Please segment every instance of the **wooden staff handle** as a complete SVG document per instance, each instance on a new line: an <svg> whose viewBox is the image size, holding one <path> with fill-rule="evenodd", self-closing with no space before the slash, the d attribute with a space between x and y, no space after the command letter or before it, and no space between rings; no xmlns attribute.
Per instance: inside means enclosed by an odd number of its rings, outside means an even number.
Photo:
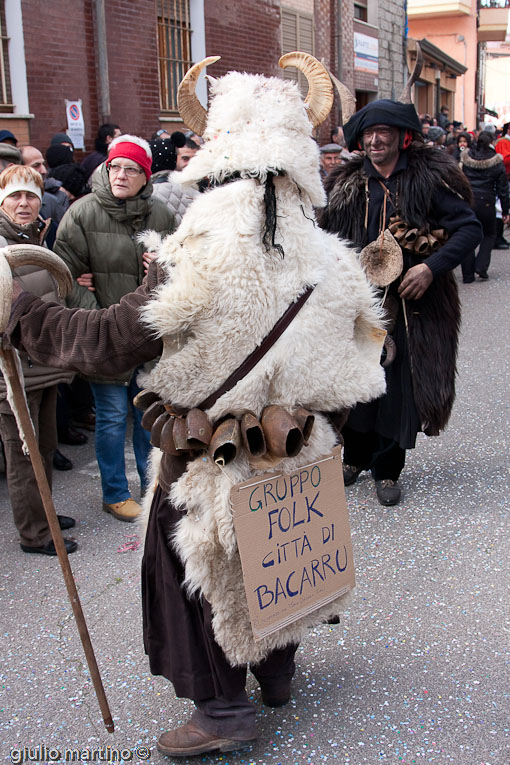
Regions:
<svg viewBox="0 0 510 765"><path fill-rule="evenodd" d="M14 404L17 410L23 436L29 449L29 455L53 540L60 564L85 655L106 729L111 733L114 731L114 725L97 664L85 619L82 609L61 531L58 519L39 450L36 437L15 363L14 351L4 342L0 352L4 361L7 386L11 389Z"/></svg>

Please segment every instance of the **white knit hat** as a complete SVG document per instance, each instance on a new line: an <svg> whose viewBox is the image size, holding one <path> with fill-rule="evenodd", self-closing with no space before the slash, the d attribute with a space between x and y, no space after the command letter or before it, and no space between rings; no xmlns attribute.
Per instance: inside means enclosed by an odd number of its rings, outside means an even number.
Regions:
<svg viewBox="0 0 510 765"><path fill-rule="evenodd" d="M34 182L28 181L24 181L20 179L13 179L6 187L0 190L0 207L5 199L5 198L16 192L25 191L35 194L42 203L42 193L39 187Z"/></svg>

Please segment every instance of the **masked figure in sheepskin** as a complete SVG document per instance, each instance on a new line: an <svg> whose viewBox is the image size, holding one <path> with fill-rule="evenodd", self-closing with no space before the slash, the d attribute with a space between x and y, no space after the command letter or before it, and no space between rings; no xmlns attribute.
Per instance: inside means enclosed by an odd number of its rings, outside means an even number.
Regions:
<svg viewBox="0 0 510 765"><path fill-rule="evenodd" d="M196 708L189 723L162 734L157 747L166 754L179 756L239 748L256 738L255 711L245 692L247 664L261 685L263 703L276 707L289 701L296 648L309 627L340 613L351 601L348 594L259 641L253 639L230 506L231 486L271 469L289 472L329 454L339 439L332 422L355 404L376 398L384 392L384 375L379 362L383 335L379 307L352 249L317 226L313 209L326 203L319 173L319 153L311 131L327 116L332 104L332 85L327 71L313 57L301 53L284 56L279 65L296 66L306 74L310 87L304 103L294 81L232 72L211 83L211 106L206 113L193 92L199 72L217 58L207 59L189 70L179 90L179 107L186 125L204 137L203 146L174 180L187 185L208 178L210 188L191 203L177 232L160 242L151 235L146 245L158 252L145 284L110 310L85 312L52 307L50 333L44 306L23 294L13 310L23 344L38 358L60 358L81 371L118 369L160 356L157 365L141 379L145 426L152 429L154 478L143 563L144 640L152 672L170 679L178 696L193 699ZM264 353L244 376L235 372L265 340ZM285 330L277 339L270 332L289 308L296 310ZM41 334L54 350L42 352Z"/></svg>

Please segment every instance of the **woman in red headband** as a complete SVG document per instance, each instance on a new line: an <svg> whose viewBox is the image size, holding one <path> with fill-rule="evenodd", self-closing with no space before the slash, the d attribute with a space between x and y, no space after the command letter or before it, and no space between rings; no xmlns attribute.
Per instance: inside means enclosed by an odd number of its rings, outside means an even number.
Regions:
<svg viewBox="0 0 510 765"><path fill-rule="evenodd" d="M151 168L152 155L148 142L136 136L121 135L111 142L107 160L96 169L89 181L92 193L76 201L63 218L58 230L54 250L66 262L75 280L82 274L92 274L93 289L89 289L76 283L67 305L91 309L107 307L120 301L121 297L137 288L144 278L143 245L137 241L137 234L148 229L158 231L164 236L174 230L174 218L164 203L152 198ZM145 486L147 459L150 447L149 433L140 426L141 412L132 408L132 401L139 389L136 383L137 370L133 369L124 375L120 374L114 379L95 378L90 380L96 407L96 428L95 437L96 455L101 475L103 510L124 521L133 521L140 513L140 506L131 495L125 468L125 438L129 410L133 415L133 447L142 490Z"/></svg>

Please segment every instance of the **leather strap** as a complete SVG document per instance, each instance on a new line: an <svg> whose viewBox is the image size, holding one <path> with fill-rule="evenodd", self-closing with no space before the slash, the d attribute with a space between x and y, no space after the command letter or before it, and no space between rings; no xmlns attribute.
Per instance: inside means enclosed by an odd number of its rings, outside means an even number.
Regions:
<svg viewBox="0 0 510 765"><path fill-rule="evenodd" d="M198 405L199 409L205 410L210 408L215 404L218 399L230 390L249 373L270 349L283 333L306 302L314 290L314 286L309 286L298 299L290 305L261 343L226 380L221 387L205 399L202 403Z"/></svg>

